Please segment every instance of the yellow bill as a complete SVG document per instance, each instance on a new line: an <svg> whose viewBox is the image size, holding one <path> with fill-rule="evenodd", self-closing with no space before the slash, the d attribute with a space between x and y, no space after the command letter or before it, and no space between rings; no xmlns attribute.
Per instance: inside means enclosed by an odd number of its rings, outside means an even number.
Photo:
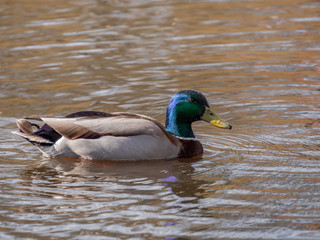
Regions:
<svg viewBox="0 0 320 240"><path fill-rule="evenodd" d="M206 107L205 112L202 117L201 119L209 123L214 126L221 128L227 129L231 129L233 127L230 124L223 120L214 113L210 108Z"/></svg>

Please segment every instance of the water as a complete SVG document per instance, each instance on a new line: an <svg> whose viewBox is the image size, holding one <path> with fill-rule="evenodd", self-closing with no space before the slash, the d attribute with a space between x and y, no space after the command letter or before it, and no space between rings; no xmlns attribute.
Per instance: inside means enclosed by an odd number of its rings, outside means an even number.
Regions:
<svg viewBox="0 0 320 240"><path fill-rule="evenodd" d="M319 81L320 61L319 2L314 0L242 1L221 0L213 1L93 1L44 1L0 1L0 84L0 129L1 239L237 239L320 239L320 136ZM67 159L45 159L32 145L12 135L17 118L35 114L61 116L80 110L126 111L149 115L164 123L166 105L175 91L192 87L203 92L217 113L233 125L232 131L217 129L203 123L194 123L194 132L204 145L205 152L201 159L127 163L78 161Z"/></svg>

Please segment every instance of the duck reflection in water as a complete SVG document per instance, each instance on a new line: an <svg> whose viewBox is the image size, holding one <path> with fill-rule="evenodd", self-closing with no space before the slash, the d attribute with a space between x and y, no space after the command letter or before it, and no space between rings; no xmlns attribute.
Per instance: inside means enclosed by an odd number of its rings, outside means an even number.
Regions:
<svg viewBox="0 0 320 240"><path fill-rule="evenodd" d="M129 161L125 162L105 161L96 161L80 159L54 158L45 158L40 162L30 168L22 170L24 185L32 185L36 184L34 180L37 179L47 181L57 187L60 183L75 182L79 182L79 187L83 188L82 183L89 184L94 186L96 181L99 183L104 182L107 188L109 183L113 183L121 185L130 185L130 192L135 191L133 186L139 186L141 181L146 182L152 190L155 185L161 185L169 188L172 193L180 197L187 197L198 198L203 191L201 187L206 181L195 178L194 167L191 165L201 158L191 160L161 160L153 161L151 165L149 161L139 161L135 162Z"/></svg>

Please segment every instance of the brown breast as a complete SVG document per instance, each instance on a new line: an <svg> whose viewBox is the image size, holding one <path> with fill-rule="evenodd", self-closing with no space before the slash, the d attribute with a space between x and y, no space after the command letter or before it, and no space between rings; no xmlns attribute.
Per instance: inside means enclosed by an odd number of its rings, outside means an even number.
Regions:
<svg viewBox="0 0 320 240"><path fill-rule="evenodd" d="M179 142L180 141L182 145L181 149L179 153L179 157L184 158L188 158L200 155L203 153L203 149L202 145L199 141L194 139L190 140L191 139L185 139L179 138Z"/></svg>

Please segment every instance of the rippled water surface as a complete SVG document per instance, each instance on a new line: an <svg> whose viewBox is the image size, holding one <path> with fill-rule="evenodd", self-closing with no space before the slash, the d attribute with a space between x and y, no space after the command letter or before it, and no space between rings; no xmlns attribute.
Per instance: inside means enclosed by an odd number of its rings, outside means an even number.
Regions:
<svg viewBox="0 0 320 240"><path fill-rule="evenodd" d="M318 0L279 0L275 1L213 0L196 1L178 0L131 1L75 0L40 0L2 1L0 5L0 127L0 180L1 188L0 203L1 239L240 239L320 239L320 60L320 5ZM202 91L217 113L233 125L232 131L216 129L204 123L197 123L193 126L196 134L203 144L205 152L201 158L190 161L165 161L124 163L77 161L70 159L46 159L31 145L10 133L16 129L15 119L34 114L61 116L80 110L127 111L148 115L164 122L166 105L175 91L190 88Z"/></svg>

